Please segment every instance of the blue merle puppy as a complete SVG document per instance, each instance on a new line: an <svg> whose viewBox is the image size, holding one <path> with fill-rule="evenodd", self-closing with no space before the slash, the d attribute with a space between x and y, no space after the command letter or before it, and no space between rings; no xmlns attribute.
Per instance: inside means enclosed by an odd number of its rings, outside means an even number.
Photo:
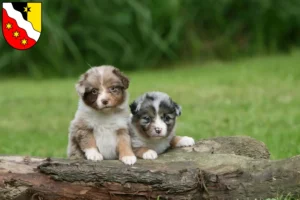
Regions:
<svg viewBox="0 0 300 200"><path fill-rule="evenodd" d="M131 112L132 114L130 126L131 141L134 152L137 157L145 159L156 159L158 155L164 152L169 148L191 146L195 144L194 139L186 136L182 137L175 135L175 130L176 118L181 115L181 107L170 98L166 93L158 92L147 92L139 97L132 103L130 105Z"/></svg>

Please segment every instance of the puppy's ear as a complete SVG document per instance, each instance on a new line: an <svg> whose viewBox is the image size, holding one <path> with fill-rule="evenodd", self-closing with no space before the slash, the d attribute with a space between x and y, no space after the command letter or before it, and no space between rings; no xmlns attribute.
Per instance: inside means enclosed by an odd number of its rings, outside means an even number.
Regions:
<svg viewBox="0 0 300 200"><path fill-rule="evenodd" d="M132 114L135 115L137 111L137 105L136 101L132 102L130 105L130 109Z"/></svg>
<svg viewBox="0 0 300 200"><path fill-rule="evenodd" d="M121 81L125 89L128 89L129 85L130 82L128 77L123 74L119 69L115 68L114 68L112 72L121 79Z"/></svg>
<svg viewBox="0 0 300 200"><path fill-rule="evenodd" d="M75 88L79 96L82 97L84 95L85 91L85 87L84 82L86 79L88 75L86 72L85 74L81 75L79 81L75 84Z"/></svg>
<svg viewBox="0 0 300 200"><path fill-rule="evenodd" d="M175 109L176 116L180 116L182 112L182 110L181 106L176 103L177 102L172 101Z"/></svg>

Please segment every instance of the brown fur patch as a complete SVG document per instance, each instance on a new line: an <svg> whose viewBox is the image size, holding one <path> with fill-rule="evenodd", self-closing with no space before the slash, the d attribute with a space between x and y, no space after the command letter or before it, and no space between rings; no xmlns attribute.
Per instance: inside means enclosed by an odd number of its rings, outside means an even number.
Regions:
<svg viewBox="0 0 300 200"><path fill-rule="evenodd" d="M151 150L149 148L145 147L141 147L139 148L134 148L133 150L135 154L138 158L143 158L143 154L149 150Z"/></svg>
<svg viewBox="0 0 300 200"><path fill-rule="evenodd" d="M84 150L86 149L93 148L97 148L95 139L93 134L93 130L91 128L87 127L84 121L72 121L71 123L70 130L69 129L70 133L69 149L69 153L68 157L72 158L75 157L80 157L80 158L84 157Z"/></svg>
<svg viewBox="0 0 300 200"><path fill-rule="evenodd" d="M108 87L107 91L108 89L107 94L108 92L107 97L107 99L110 105L115 107L116 106L121 105L124 101L126 98L126 94L124 90L119 88L118 88L116 92L110 92Z"/></svg>
<svg viewBox="0 0 300 200"><path fill-rule="evenodd" d="M84 159L85 157L84 153L80 148L74 137L70 139L72 140L68 142L70 143L68 148L69 148L68 158L73 159Z"/></svg>
<svg viewBox="0 0 300 200"><path fill-rule="evenodd" d="M118 143L117 150L118 154L119 152L119 157L120 161L124 156L134 156L134 154L131 146L130 137L127 129L120 129L118 130L117 131Z"/></svg>
<svg viewBox="0 0 300 200"><path fill-rule="evenodd" d="M84 90L86 90L82 98L86 105L88 105L93 108L96 109L98 109L97 103L96 101L98 97L98 94L94 94L94 91L97 91L94 89L91 90L87 88Z"/></svg>
<svg viewBox="0 0 300 200"><path fill-rule="evenodd" d="M103 86L105 89L105 93L106 91L108 100L112 106L117 106L123 103L126 97L126 95L125 90L129 87L125 85L124 86L123 80L125 76L123 77L119 76L114 73L116 71L120 71L116 68L108 68L105 72L105 76L103 80ZM112 88L115 88L115 91L111 91Z"/></svg>
<svg viewBox="0 0 300 200"><path fill-rule="evenodd" d="M182 138L183 137L178 136L174 136L171 141L170 144L172 148L175 148L178 143Z"/></svg>
<svg viewBox="0 0 300 200"><path fill-rule="evenodd" d="M116 67L112 72L121 79L122 82L125 89L127 89L129 86L130 81L129 81L128 77L127 77L121 72Z"/></svg>

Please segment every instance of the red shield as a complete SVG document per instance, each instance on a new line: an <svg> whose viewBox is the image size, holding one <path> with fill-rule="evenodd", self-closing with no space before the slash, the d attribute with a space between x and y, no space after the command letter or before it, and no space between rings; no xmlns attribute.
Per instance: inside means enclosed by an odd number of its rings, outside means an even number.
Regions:
<svg viewBox="0 0 300 200"><path fill-rule="evenodd" d="M41 32L41 3L19 2L3 2L2 5L2 29L3 35L8 44L12 47L19 50L25 50L30 48L34 46L37 42L40 36Z"/></svg>

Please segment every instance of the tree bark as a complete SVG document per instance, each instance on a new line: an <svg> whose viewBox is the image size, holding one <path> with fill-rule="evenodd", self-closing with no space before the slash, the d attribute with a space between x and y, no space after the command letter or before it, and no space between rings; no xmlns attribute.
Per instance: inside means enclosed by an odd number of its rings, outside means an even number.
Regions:
<svg viewBox="0 0 300 200"><path fill-rule="evenodd" d="M296 198L300 198L300 156L278 161L268 160L270 154L264 144L249 137L222 137L199 141L194 147L174 149L162 155L155 161L140 160L133 166L127 166L118 161L109 161L93 162L84 160L46 159L17 156L0 156L0 200L5 199L25 200L29 199L46 200L63 200L84 199L88 200L125 199L173 199L177 200L186 199L258 199L269 198L287 194Z"/></svg>

